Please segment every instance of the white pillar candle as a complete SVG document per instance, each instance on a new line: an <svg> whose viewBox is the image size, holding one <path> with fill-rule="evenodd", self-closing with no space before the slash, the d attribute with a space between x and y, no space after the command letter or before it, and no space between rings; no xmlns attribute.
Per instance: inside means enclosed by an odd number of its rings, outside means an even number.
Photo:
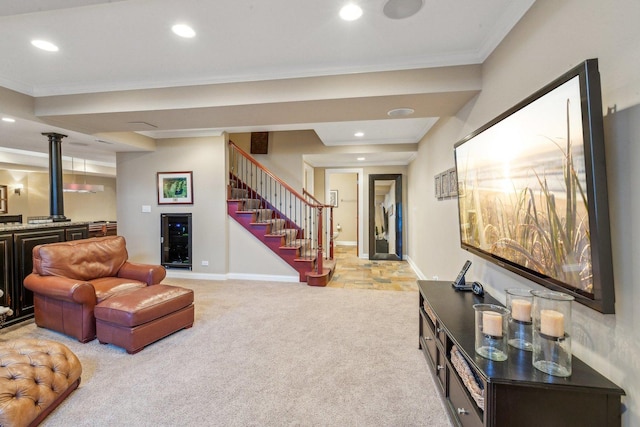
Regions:
<svg viewBox="0 0 640 427"><path fill-rule="evenodd" d="M564 337L564 315L558 311L552 310L540 310L540 328L541 326L540 332L545 335L553 337Z"/></svg>
<svg viewBox="0 0 640 427"><path fill-rule="evenodd" d="M526 322L531 322L531 302L523 299L515 299L511 301L511 308L512 318L519 321Z"/></svg>
<svg viewBox="0 0 640 427"><path fill-rule="evenodd" d="M490 311L484 311L482 316L483 326L483 333L487 335L498 337L502 336L502 316L498 312Z"/></svg>

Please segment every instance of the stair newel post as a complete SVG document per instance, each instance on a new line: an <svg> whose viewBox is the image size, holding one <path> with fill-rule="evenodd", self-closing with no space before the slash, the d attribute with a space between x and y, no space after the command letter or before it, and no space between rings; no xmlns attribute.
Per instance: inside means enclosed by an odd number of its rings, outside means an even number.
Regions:
<svg viewBox="0 0 640 427"><path fill-rule="evenodd" d="M316 214L317 204L309 203L304 204L309 215L305 215L305 229L308 236L308 240L310 241L310 246L313 250L317 250L318 246L317 236L319 233L315 224L318 219L318 215ZM309 257L314 257L312 250L309 254ZM317 262L316 265L317 268Z"/></svg>
<svg viewBox="0 0 640 427"><path fill-rule="evenodd" d="M318 205L318 238L317 261L317 273L320 274L323 272L323 257L322 252L323 250L322 245L323 239L322 241L323 227L322 228L323 220L323 209L322 205Z"/></svg>
<svg viewBox="0 0 640 427"><path fill-rule="evenodd" d="M333 207L330 207L329 218L330 241L330 250L329 259L333 260L334 254L334 236L333 215Z"/></svg>

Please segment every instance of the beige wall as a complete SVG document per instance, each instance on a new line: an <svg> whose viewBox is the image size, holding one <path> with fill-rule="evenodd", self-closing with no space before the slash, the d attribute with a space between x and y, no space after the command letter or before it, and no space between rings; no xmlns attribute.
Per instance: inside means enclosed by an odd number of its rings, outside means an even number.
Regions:
<svg viewBox="0 0 640 427"><path fill-rule="evenodd" d="M324 147L313 131L287 131L285 132L271 132L269 137L268 150L268 154L253 154L252 156L260 163L283 180L296 191L302 193L303 162L302 155L310 152L314 152ZM229 139L245 151L250 154L250 133L229 134Z"/></svg>
<svg viewBox="0 0 640 427"><path fill-rule="evenodd" d="M623 426L640 426L640 333L637 327L639 321L640 292L636 291L640 268L636 255L640 232L636 222L640 215L640 170L640 64L640 32L636 22L640 12L640 1L565 0L561 1L538 0L485 63L483 67L483 88L481 93L453 117L437 125L421 142L418 157L409 167L410 235L421 236L410 241L411 261L418 267L423 277L439 276L442 280L453 279L466 259L473 260L468 279L482 281L491 294L504 301L504 289L508 287L539 288L534 284L460 249L457 225L457 209L455 200L437 201L434 196L433 175L453 166L453 144L587 58L599 58L605 119L605 132L616 299L616 315L603 315L580 304L573 304L574 354L625 389L627 395L623 400L628 409L622 416Z"/></svg>
<svg viewBox="0 0 640 427"><path fill-rule="evenodd" d="M65 216L75 221L93 221L98 220L117 221L116 194L116 178L110 178L90 176L84 176L75 174L75 177L68 175L64 175L64 182L84 183L94 185L104 185L104 191L93 193L65 193L63 194Z"/></svg>
<svg viewBox="0 0 640 427"><path fill-rule="evenodd" d="M334 231L339 223L342 229L337 239L337 244L341 243L355 245L358 239L358 213L357 174L353 173L338 173L330 175L330 183L329 190L338 190L338 207L333 209L333 213Z"/></svg>
<svg viewBox="0 0 640 427"><path fill-rule="evenodd" d="M23 215L23 219L25 222L28 211L28 172L8 170L0 170L0 185L7 185L7 202L8 214L14 215L21 214ZM16 184L21 184L23 188L20 195L15 194Z"/></svg>
<svg viewBox="0 0 640 427"><path fill-rule="evenodd" d="M326 193L325 188L325 168L314 168L314 197L321 202L326 203L325 197Z"/></svg>
<svg viewBox="0 0 640 427"><path fill-rule="evenodd" d="M267 249L263 243L257 239L247 230L239 224L234 219L229 219L228 223L229 227L229 241L228 250L229 254L228 275L231 278L239 278L263 280L294 281L299 281L299 274L281 258L271 250Z"/></svg>
<svg viewBox="0 0 640 427"><path fill-rule="evenodd" d="M156 152L117 153L118 179L117 185L118 203L119 233L125 236L130 257L141 262L160 263L160 213L192 213L193 234L192 239L193 271L211 274L224 274L227 269L227 254L226 247L228 232L226 224L226 194L225 161L226 145L224 137L206 137L201 138L167 139L158 141ZM193 171L193 205L158 205L157 192L157 172L174 172L177 171ZM142 206L149 206L151 212L142 212ZM209 261L209 266L202 266L202 261Z"/></svg>
<svg viewBox="0 0 640 427"><path fill-rule="evenodd" d="M118 171L118 201L119 233L125 236L130 257L139 262L160 263L160 214L165 213L192 213L192 243L193 271L170 270L168 274L217 279L232 277L250 278L260 275L285 280L298 277L294 270L272 254L266 246L258 244L253 237L227 216L226 191L226 165L227 135L219 137L186 138L159 140L155 152L119 153L117 157ZM190 205L157 205L157 172L168 172L172 171L192 171L194 204ZM142 206L149 206L151 213L142 212ZM208 266L203 266L201 261L208 261Z"/></svg>
<svg viewBox="0 0 640 427"><path fill-rule="evenodd" d="M74 221L91 221L102 220L117 221L116 204L116 178L65 174L62 180L66 183L74 182L100 185L104 185L104 191L97 193L63 193L64 212L66 217ZM45 172L29 172L9 170L0 170L0 184L9 185L8 200L9 214L23 214L23 222L26 222L28 217L37 216L50 216L49 174ZM14 190L17 183L24 185L20 195L15 194Z"/></svg>

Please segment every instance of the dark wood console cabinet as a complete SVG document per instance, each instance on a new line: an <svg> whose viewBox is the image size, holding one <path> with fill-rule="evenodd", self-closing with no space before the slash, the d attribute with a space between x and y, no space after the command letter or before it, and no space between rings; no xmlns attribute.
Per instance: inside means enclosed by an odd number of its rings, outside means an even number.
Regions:
<svg viewBox="0 0 640 427"><path fill-rule="evenodd" d="M619 426L621 422L621 396L625 394L623 390L574 356L572 360L573 374L567 378L554 377L539 371L532 366L532 353L509 347L508 359L503 362L491 361L475 354L475 325L473 303L486 303L502 305L488 294L481 298L470 292L457 292L451 287L450 282L436 281L418 281L419 291L419 344L435 378L454 424L460 426L519 426ZM451 349L456 346L484 391L484 409L479 407L452 364Z"/></svg>
<svg viewBox="0 0 640 427"><path fill-rule="evenodd" d="M1 227L0 234L0 264L2 268L0 288L4 293L0 300L0 305L8 306L13 310L14 314L6 319L4 325L7 326L24 321L33 317L34 313L34 306L33 293L23 286L23 279L32 272L33 266L32 250L36 246L42 244L88 238L88 227L86 223L55 223L44 226L21 225Z"/></svg>

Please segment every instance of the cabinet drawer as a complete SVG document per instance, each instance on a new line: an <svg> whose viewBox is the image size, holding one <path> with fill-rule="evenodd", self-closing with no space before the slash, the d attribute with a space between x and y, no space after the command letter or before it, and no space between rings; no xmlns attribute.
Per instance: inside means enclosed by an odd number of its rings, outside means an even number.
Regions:
<svg viewBox="0 0 640 427"><path fill-rule="evenodd" d="M447 373L445 357L438 347L437 350L436 348L437 354L435 366L438 379L441 386L443 390L445 389L446 379L446 373Z"/></svg>
<svg viewBox="0 0 640 427"><path fill-rule="evenodd" d="M465 389L455 370L451 369L448 376L449 382L449 395L448 397L454 413L458 418L462 426L467 427L482 427L483 423L482 419L478 413L477 407L467 394Z"/></svg>
<svg viewBox="0 0 640 427"><path fill-rule="evenodd" d="M428 320L422 318L423 326L423 335L427 350L432 362L435 364L437 361L437 346L435 340L434 334L429 324Z"/></svg>

